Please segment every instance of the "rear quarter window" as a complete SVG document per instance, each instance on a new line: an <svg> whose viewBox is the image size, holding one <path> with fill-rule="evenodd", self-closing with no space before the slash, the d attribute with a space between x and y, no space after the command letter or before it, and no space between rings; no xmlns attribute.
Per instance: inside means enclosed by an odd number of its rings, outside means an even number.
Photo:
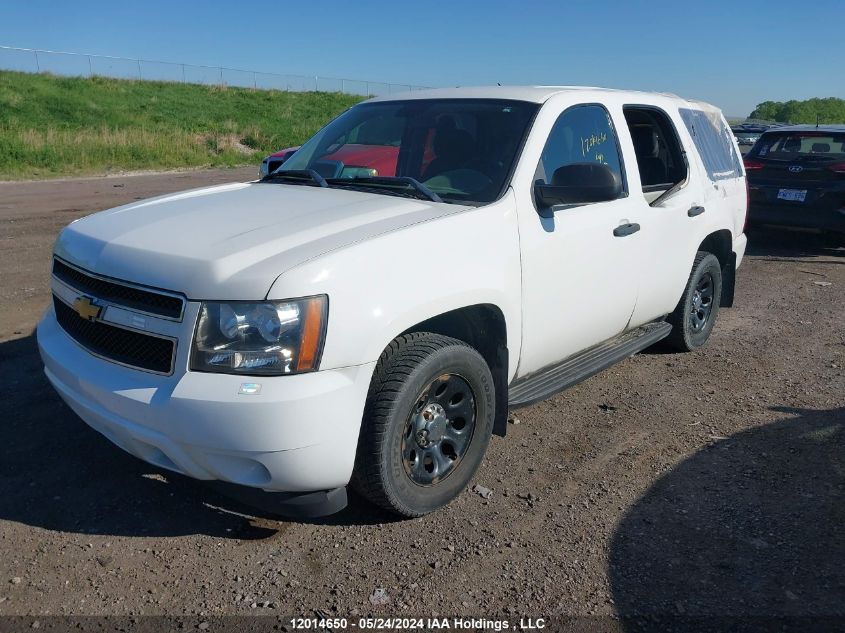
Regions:
<svg viewBox="0 0 845 633"><path fill-rule="evenodd" d="M679 112L701 158L710 180L714 182L720 180L740 177L742 173L742 163L735 149L731 130L721 121L715 122L702 110L680 108Z"/></svg>

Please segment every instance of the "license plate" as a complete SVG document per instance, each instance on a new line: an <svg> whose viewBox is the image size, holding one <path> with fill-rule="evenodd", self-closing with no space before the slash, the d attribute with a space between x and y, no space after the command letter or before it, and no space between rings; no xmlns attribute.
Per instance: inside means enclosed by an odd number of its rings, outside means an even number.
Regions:
<svg viewBox="0 0 845 633"><path fill-rule="evenodd" d="M778 199L788 201L793 201L804 202L807 194L807 190L783 189L779 189L777 196Z"/></svg>

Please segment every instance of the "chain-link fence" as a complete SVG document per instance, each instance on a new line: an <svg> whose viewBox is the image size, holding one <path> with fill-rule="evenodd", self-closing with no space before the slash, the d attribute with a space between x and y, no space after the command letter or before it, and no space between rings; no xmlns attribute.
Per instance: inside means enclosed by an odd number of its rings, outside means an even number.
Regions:
<svg viewBox="0 0 845 633"><path fill-rule="evenodd" d="M43 72L66 76L102 76L126 79L161 81L301 92L312 91L338 92L364 96L373 96L424 89L423 86L342 78L273 73L232 68L221 66L211 66L59 51L23 48L0 45L0 69L38 73Z"/></svg>

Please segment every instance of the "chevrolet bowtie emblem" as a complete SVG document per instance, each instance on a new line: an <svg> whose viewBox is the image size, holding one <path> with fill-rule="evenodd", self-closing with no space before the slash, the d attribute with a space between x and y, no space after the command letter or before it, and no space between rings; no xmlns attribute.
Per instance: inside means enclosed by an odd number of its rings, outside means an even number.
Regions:
<svg viewBox="0 0 845 633"><path fill-rule="evenodd" d="M73 308L79 315L81 317L87 320L92 321L99 317L102 309L101 307L93 303L93 300L85 296L80 296L73 302Z"/></svg>

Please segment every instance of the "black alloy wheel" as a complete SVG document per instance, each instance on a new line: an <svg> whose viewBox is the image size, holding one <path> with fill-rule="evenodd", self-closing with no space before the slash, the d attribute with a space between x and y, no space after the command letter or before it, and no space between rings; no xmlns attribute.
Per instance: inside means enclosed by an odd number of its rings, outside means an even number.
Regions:
<svg viewBox="0 0 845 633"><path fill-rule="evenodd" d="M709 338L717 318L721 299L722 285L722 271L719 259L712 253L699 251L696 255L683 293L674 311L668 317L666 321L672 325L672 330L664 343L672 349L684 352L692 351L704 345Z"/></svg>
<svg viewBox="0 0 845 633"><path fill-rule="evenodd" d="M443 374L432 381L420 395L409 415L401 446L403 465L409 478L417 485L428 486L438 483L450 475L459 464L471 443L475 427L475 396L468 382L457 374Z"/></svg>

